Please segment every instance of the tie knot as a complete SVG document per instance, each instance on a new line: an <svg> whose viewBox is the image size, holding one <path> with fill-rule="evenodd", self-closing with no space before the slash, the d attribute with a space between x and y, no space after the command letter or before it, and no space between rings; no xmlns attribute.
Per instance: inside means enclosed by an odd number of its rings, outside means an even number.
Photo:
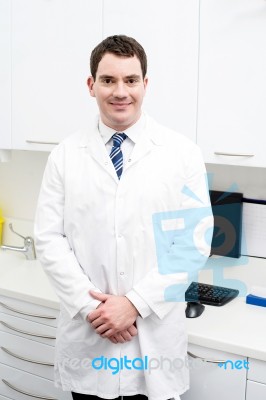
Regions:
<svg viewBox="0 0 266 400"><path fill-rule="evenodd" d="M120 147L123 141L126 139L127 135L124 133L115 133L113 136L113 147Z"/></svg>

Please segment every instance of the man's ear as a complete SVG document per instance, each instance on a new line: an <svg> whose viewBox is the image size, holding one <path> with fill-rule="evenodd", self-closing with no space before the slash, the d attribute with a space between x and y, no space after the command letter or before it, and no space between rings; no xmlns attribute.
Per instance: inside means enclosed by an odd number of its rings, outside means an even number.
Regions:
<svg viewBox="0 0 266 400"><path fill-rule="evenodd" d="M90 94L93 97L95 97L95 94L93 89L94 81L93 77L91 75L87 80L87 84L89 88Z"/></svg>
<svg viewBox="0 0 266 400"><path fill-rule="evenodd" d="M144 86L145 92L148 84L148 78L146 75L143 81L144 82Z"/></svg>

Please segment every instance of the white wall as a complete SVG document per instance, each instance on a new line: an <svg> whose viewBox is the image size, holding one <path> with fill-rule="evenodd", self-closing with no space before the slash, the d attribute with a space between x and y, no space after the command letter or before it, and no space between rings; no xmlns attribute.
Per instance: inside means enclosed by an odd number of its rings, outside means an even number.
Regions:
<svg viewBox="0 0 266 400"><path fill-rule="evenodd" d="M13 217L20 219L33 220L34 218L38 195L44 170L49 153L45 152L21 151L12 151L11 162L0 163L0 208L2 208L4 216Z"/></svg>
<svg viewBox="0 0 266 400"><path fill-rule="evenodd" d="M37 200L43 173L49 153L44 152L18 151L13 151L11 161L6 163L0 163L0 208L2 208L4 216L21 219L33 220L34 218ZM231 185L235 185L235 191L243 192L246 197L266 199L266 169L262 168L252 168L221 165L207 164L207 171L213 176L212 189L221 190L228 190Z"/></svg>

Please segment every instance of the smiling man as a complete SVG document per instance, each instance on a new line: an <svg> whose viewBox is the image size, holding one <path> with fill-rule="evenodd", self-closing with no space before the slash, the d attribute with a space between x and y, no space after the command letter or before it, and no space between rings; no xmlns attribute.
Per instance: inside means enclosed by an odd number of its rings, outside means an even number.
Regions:
<svg viewBox="0 0 266 400"><path fill-rule="evenodd" d="M185 137L160 125L141 110L148 82L146 53L135 39L122 35L116 35L103 40L91 53L91 75L87 82L91 96L96 98L100 113L93 126L72 135L54 149L48 159L38 203L35 228L36 246L39 258L61 302L61 309L57 334L55 368L55 384L64 390L72 392L73 399L94 398L136 400L140 398L152 400L180 399L180 395L188 389L187 348L184 295L185 285L189 285L192 273L204 266L203 256L208 257L210 246L204 239L206 228L212 224L212 217L198 221L193 211L190 217L190 226L170 220L166 221L162 230L162 242L158 251L153 222L154 215L176 211L182 216L182 212L210 207L204 164L198 147ZM165 296L172 287L178 288L179 295ZM192 228L195 221L197 228L195 236ZM193 241L187 240L190 233ZM112 373L115 364L116 372Z"/></svg>
<svg viewBox="0 0 266 400"><path fill-rule="evenodd" d="M147 83L147 77L142 75L146 73L146 70L142 71L140 61L136 55L129 57L121 56L110 53L105 53L98 65L97 72L93 73L93 76L88 79L88 85L92 96L96 97L100 112L101 119L104 124L118 131L124 131L137 122L141 114L141 106L145 94Z"/></svg>

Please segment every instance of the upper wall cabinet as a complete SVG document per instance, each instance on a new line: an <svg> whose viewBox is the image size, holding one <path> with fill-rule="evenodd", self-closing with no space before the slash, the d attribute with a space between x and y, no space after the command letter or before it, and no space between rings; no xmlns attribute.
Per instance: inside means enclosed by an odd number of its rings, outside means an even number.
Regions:
<svg viewBox="0 0 266 400"><path fill-rule="evenodd" d="M162 1L146 0L136 0L129 4L123 0L104 0L103 25L104 37L116 34L124 34L133 37L141 43L147 53L148 61L148 74L149 82L143 108L152 116L165 125L179 131L192 139L196 140L197 81L198 73L198 38L199 0L166 0Z"/></svg>
<svg viewBox="0 0 266 400"><path fill-rule="evenodd" d="M86 82L88 76L90 72L89 61L91 51L102 38L102 0L97 0L12 0L12 146L17 149L46 150L50 148L40 143L54 143L59 141L81 127L86 126L89 119L95 115L96 108L95 99L90 97Z"/></svg>
<svg viewBox="0 0 266 400"><path fill-rule="evenodd" d="M0 5L0 52L1 56L0 69L0 136L0 149L11 149L11 0L1 0Z"/></svg>
<svg viewBox="0 0 266 400"><path fill-rule="evenodd" d="M266 166L266 157L265 153L266 143L266 79L265 75L266 67L266 0L201 0L200 21L200 48L199 81L198 128L197 140L203 151L206 162L253 166Z"/></svg>

